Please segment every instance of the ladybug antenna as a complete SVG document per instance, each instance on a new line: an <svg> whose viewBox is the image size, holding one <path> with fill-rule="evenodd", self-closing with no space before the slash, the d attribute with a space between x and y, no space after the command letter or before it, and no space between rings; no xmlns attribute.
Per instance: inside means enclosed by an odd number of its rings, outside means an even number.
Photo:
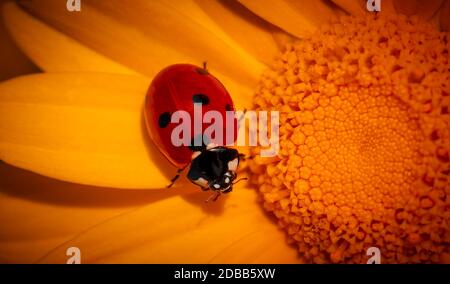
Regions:
<svg viewBox="0 0 450 284"><path fill-rule="evenodd" d="M243 178L241 178L236 181L232 183L233 185L238 183L239 182L243 180L247 180L249 178L245 177Z"/></svg>

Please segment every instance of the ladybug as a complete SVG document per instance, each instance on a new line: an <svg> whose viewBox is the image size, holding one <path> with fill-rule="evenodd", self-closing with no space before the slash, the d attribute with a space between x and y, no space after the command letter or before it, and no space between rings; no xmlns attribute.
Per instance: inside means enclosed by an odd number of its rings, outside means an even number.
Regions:
<svg viewBox="0 0 450 284"><path fill-rule="evenodd" d="M203 191L211 190L215 193L211 197L214 201L223 193L231 192L237 176L236 172L240 159L244 156L235 149L224 146L237 140L237 121L234 115L235 109L232 99L222 83L208 72L205 62L203 67L187 64L177 64L169 66L159 72L150 85L146 97L144 114L147 128L151 138L161 152L178 170L168 187L172 186L186 167L190 165L187 176L190 181L199 186ZM207 129L213 122L203 120L205 113L212 111L224 118L232 112L232 119L223 119L222 126L222 138L203 135L203 130ZM195 130L187 137L173 138L178 124L173 123L175 116L181 113L186 114L189 118L183 117L183 121L187 118L190 131L201 125L201 132L194 136ZM195 121L195 115L202 117L201 121ZM184 144L180 145L180 140L185 140Z"/></svg>

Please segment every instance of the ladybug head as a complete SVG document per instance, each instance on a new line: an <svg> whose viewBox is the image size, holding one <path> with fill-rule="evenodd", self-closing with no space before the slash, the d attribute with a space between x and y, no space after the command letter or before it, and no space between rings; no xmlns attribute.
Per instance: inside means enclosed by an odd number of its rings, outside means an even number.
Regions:
<svg viewBox="0 0 450 284"><path fill-rule="evenodd" d="M215 180L210 182L209 184L209 188L214 191L218 191L221 193L228 193L232 191L232 188L233 182L237 176L235 172L229 170Z"/></svg>
<svg viewBox="0 0 450 284"><path fill-rule="evenodd" d="M235 180L237 176L236 172L239 162L240 155L237 150L221 146L211 148L207 148L200 151L196 152L192 161L188 176L191 181L198 185L204 190L209 189L218 193L227 193L232 191L232 185L236 183Z"/></svg>

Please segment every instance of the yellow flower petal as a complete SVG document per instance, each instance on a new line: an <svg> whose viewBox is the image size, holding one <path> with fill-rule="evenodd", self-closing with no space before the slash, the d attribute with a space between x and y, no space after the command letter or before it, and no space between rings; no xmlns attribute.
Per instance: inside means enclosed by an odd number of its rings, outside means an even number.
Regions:
<svg viewBox="0 0 450 284"><path fill-rule="evenodd" d="M425 1L417 0L394 0L394 6L397 12L404 14L408 16L417 15L422 17L427 20L431 18L441 6L444 0L429 0Z"/></svg>
<svg viewBox="0 0 450 284"><path fill-rule="evenodd" d="M99 52L147 76L152 77L161 69L169 64L184 62L200 64L206 60L212 73L220 73L231 78L237 82L249 86L254 86L265 66L240 47L238 43L228 37L224 37L222 32L211 27L206 28L185 11L174 5L170 5L162 1L135 0L132 5L123 1L83 1L83 11L79 13L68 13L65 6L58 0L45 0L43 1L24 1L20 3L42 19L67 34Z"/></svg>
<svg viewBox="0 0 450 284"><path fill-rule="evenodd" d="M393 0L382 0L381 3L381 12L379 12L386 15L390 15L395 14L397 13L394 6ZM366 5L367 1L363 0L358 0L361 1L364 6L364 9L366 9Z"/></svg>
<svg viewBox="0 0 450 284"><path fill-rule="evenodd" d="M299 0L267 0L263 1L251 0L238 0L244 5L253 12L266 20L288 32L300 38L305 37L316 29L320 24L325 22L331 18L334 14L332 8L323 2L321 1Z"/></svg>
<svg viewBox="0 0 450 284"><path fill-rule="evenodd" d="M349 13L353 15L357 15L363 13L367 13L367 0L331 0L343 9ZM379 12L383 15L388 15L395 14L397 13L394 7L393 0L382 0L381 2L380 0L381 6L381 12Z"/></svg>
<svg viewBox="0 0 450 284"><path fill-rule="evenodd" d="M209 63L208 67L214 75L220 79L234 98L236 106L242 109L252 107L251 99L253 92L253 84L242 83L241 71L250 66L243 60L236 65L233 74L224 75L219 62L211 60L207 52L202 53L197 50L199 46L190 44L189 47L199 54L196 58L183 54L168 44L162 42L150 34L146 35L135 28L123 23L121 19L115 20L100 13L83 2L83 12L72 18L72 13L65 11L65 5L51 1L41 1L35 6L31 6L30 9L36 9L37 14L44 13L44 19L50 18L52 22L54 14L63 15L54 19L58 28L63 30L70 35L79 38L79 42L44 24L38 20L18 9L11 2L7 7L10 20L11 31L19 43L26 51L29 56L46 71L52 72L89 71L96 71L96 69L110 73L120 73L139 72L151 78L164 67L176 63L188 62L199 65L206 59ZM27 1L23 5L33 5L37 2ZM34 30L33 34L27 34L27 30ZM196 42L191 39L183 43L184 47L187 42ZM114 58L119 64L103 55ZM255 69L261 69L262 64L256 63L259 67ZM124 65L128 66L134 71L129 71ZM150 24L139 27L145 29ZM161 34L161 30L151 32ZM230 49L225 52L219 52L229 54ZM253 82L256 84L256 74ZM82 44L89 46L94 49L88 48ZM93 38L92 34L97 34Z"/></svg>
<svg viewBox="0 0 450 284"><path fill-rule="evenodd" d="M4 19L0 13L0 60L1 64L0 73L0 81L24 74L35 73L39 71L37 67L26 57L14 43L9 34L4 24Z"/></svg>
<svg viewBox="0 0 450 284"><path fill-rule="evenodd" d="M265 21L248 10L243 5L236 1L213 1L209 0L179 1L175 2L169 0L168 2L181 8L186 4L186 10L192 14L194 11L199 13L194 15L196 20L202 23L207 27L211 27L215 24L238 43L243 48L262 62L266 64L271 64L274 56L279 50L276 42L272 34L275 33L284 33L281 29Z"/></svg>
<svg viewBox="0 0 450 284"><path fill-rule="evenodd" d="M288 263L299 262L296 250L286 244L284 235L262 211L257 202L255 192L244 188L236 188L233 192L221 198L214 203L205 204L204 201L210 193L199 192L181 197L179 196L161 201L105 222L86 231L53 251L41 262L46 263L64 263L66 258L64 253L66 247L75 246L81 250L82 258L82 263Z"/></svg>
<svg viewBox="0 0 450 284"><path fill-rule="evenodd" d="M5 19L5 23L16 42L25 53L39 66L45 70L54 72L63 71L90 71L126 74L135 74L137 73L88 48L67 36L54 30L45 24L26 13L13 2L6 2L3 6L3 15Z"/></svg>
<svg viewBox="0 0 450 284"><path fill-rule="evenodd" d="M145 78L133 76L95 73L63 73L36 75L21 77L0 84L0 159L19 167L62 180L100 186L130 188L160 188L165 187L175 171L149 140L143 121L142 108L146 92L150 82Z"/></svg>
<svg viewBox="0 0 450 284"><path fill-rule="evenodd" d="M126 190L111 190L107 188L101 188L68 183L40 176L36 174L15 168L4 163L0 163L0 225L2 229L0 233L0 263L35 263L54 248L68 241L81 232L97 224L141 206L169 197L174 194L179 194L174 191L170 192L165 189L158 191Z"/></svg>
<svg viewBox="0 0 450 284"><path fill-rule="evenodd" d="M333 2L350 14L355 15L359 15L366 11L367 11L364 7L362 1L360 0L332 0Z"/></svg>

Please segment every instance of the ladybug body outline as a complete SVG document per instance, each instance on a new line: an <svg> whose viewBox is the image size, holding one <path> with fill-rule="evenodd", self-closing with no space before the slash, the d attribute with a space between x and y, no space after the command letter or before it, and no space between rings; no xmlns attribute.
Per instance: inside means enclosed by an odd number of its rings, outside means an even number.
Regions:
<svg viewBox="0 0 450 284"><path fill-rule="evenodd" d="M203 68L188 64L176 64L167 67L158 73L152 81L146 96L144 115L148 131L152 140L160 151L178 170L168 187L172 186L186 167L190 166L187 176L191 182L201 187L202 190L212 190L215 194L211 197L215 200L223 193L232 192L232 187L237 176L236 171L242 155L235 149L224 146L229 137L223 137L219 144L210 137L198 144L198 137L190 136L190 145L176 146L170 139L175 126L171 122L172 115L179 110L185 111L192 117L195 111L194 104L201 104L202 108L201 118L208 111L212 110L218 112L225 117L227 111L236 111L231 97L221 82L209 73L204 64ZM223 136L232 135L233 143L237 137L237 120L233 116L232 126L229 121L223 121ZM202 121L202 141L203 139L203 132L208 125ZM195 121L190 121L193 130ZM229 129L233 130L232 134Z"/></svg>

